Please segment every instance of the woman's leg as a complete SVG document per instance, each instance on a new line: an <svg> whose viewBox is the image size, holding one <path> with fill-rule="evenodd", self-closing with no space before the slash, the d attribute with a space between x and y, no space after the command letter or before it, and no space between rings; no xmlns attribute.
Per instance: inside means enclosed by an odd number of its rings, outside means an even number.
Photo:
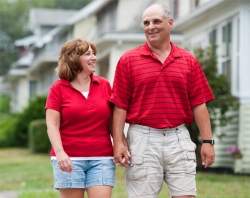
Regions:
<svg viewBox="0 0 250 198"><path fill-rule="evenodd" d="M89 160L89 168L86 174L86 189L89 198L111 198L112 190L113 185L114 187L115 181L115 167L114 163L112 159L103 159L99 160Z"/></svg>
<svg viewBox="0 0 250 198"><path fill-rule="evenodd" d="M87 189L88 197L89 198L111 198L112 191L112 187L110 186L93 186L95 187L91 187Z"/></svg>
<svg viewBox="0 0 250 198"><path fill-rule="evenodd" d="M59 190L60 194L60 198L84 198L84 189L61 189Z"/></svg>

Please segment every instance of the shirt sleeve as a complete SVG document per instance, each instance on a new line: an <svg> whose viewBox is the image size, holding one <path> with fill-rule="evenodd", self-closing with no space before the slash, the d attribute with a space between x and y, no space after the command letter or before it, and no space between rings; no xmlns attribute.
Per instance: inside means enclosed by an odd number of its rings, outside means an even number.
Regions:
<svg viewBox="0 0 250 198"><path fill-rule="evenodd" d="M61 103L61 99L59 86L57 86L53 85L49 90L48 95L46 101L45 107L46 111L48 109L52 109L57 111L60 112Z"/></svg>
<svg viewBox="0 0 250 198"><path fill-rule="evenodd" d="M130 94L129 73L128 68L129 64L127 59L123 57L122 56L117 65L115 75L112 92L110 100L113 104L120 108L127 110L129 102Z"/></svg>
<svg viewBox="0 0 250 198"><path fill-rule="evenodd" d="M191 76L189 84L189 95L190 101L192 108L193 108L198 105L212 101L214 98L213 92L203 71L198 61L196 60L194 60L192 67Z"/></svg>

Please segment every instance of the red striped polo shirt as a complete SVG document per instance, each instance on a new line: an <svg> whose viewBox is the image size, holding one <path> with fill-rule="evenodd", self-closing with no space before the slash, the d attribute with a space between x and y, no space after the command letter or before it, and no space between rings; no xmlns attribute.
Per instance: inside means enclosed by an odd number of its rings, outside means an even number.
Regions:
<svg viewBox="0 0 250 198"><path fill-rule="evenodd" d="M90 85L89 94L86 99L81 92L72 87L69 81L63 80L57 80L51 87L49 91L46 103L46 109L52 109L58 111L60 114L60 133L64 151L71 157L81 157L104 156L113 156L112 145L110 135L110 124L112 112L111 105L109 101L111 93L111 88L107 80L98 76L92 76L92 80ZM52 148L51 155L53 156L56 154Z"/></svg>
<svg viewBox="0 0 250 198"><path fill-rule="evenodd" d="M200 104L206 103L214 99L212 91L204 74L200 65L194 56L189 52L172 44L171 52L163 64L154 55L146 43L125 53L120 59L117 65L113 87L112 95L110 101L118 107L126 110L127 112L126 122L148 126L155 128L172 128L184 123L189 124L193 122L193 116L192 109L196 106Z"/></svg>

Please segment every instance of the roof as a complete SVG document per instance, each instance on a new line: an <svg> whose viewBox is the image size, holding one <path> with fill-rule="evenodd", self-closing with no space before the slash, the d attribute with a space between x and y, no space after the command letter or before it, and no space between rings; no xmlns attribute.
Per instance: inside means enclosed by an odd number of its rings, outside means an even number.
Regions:
<svg viewBox="0 0 250 198"><path fill-rule="evenodd" d="M200 21L202 16L206 17L206 14L211 11L215 8L219 6L222 6L223 8L223 3L227 3L235 1L233 0L212 0L214 1L209 1L209 2L203 5L196 9L191 13L187 16L184 16L176 20L174 28L175 31L182 31L187 28L190 28L192 24L196 23L199 19ZM235 2L237 2L236 0Z"/></svg>
<svg viewBox="0 0 250 198"><path fill-rule="evenodd" d="M37 38L38 40L37 36L33 35L31 35L17 40L15 42L15 46L19 47L22 46L29 46L36 42Z"/></svg>
<svg viewBox="0 0 250 198"><path fill-rule="evenodd" d="M30 12L30 26L31 28L38 25L48 26L52 26L63 25L65 24L68 18L69 18L76 13L77 13L77 10L54 9L36 8L32 8Z"/></svg>
<svg viewBox="0 0 250 198"><path fill-rule="evenodd" d="M34 56L35 55L31 52L28 52L28 53L24 55L14 63L14 66L18 67L19 66L28 66L32 63Z"/></svg>
<svg viewBox="0 0 250 198"><path fill-rule="evenodd" d="M50 31L46 34L42 36L39 40L36 41L36 45L37 47L41 47L45 44L51 41L55 35L56 35L66 27L69 25L72 25L78 21L87 17L92 14L96 13L97 12L110 2L114 0L95 0L88 4L75 14L67 20L64 19L65 21L63 25L59 25Z"/></svg>
<svg viewBox="0 0 250 198"><path fill-rule="evenodd" d="M100 10L110 2L114 1L112 0L95 0L88 4L79 11L74 15L66 22L69 24L73 24L78 22L78 21L83 19L89 16L94 14Z"/></svg>
<svg viewBox="0 0 250 198"><path fill-rule="evenodd" d="M35 45L36 47L40 47L45 46L43 45L52 41L55 35L56 35L62 30L64 26L59 26L57 27L56 27L44 35L40 37L40 38L36 40Z"/></svg>

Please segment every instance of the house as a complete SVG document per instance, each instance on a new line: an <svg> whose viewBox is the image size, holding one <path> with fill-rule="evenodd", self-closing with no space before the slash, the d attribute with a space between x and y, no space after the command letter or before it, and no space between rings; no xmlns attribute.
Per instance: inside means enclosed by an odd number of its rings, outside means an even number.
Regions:
<svg viewBox="0 0 250 198"><path fill-rule="evenodd" d="M24 38L18 40L14 43L19 52L20 57L12 66L5 78L8 82L9 86L9 93L11 97L11 111L16 112L21 111L28 103L29 99L38 94L36 91L37 87L37 81L41 78L39 73L39 78L30 72L34 59L38 64L41 58L51 62L52 61L56 62L57 58L57 54L53 51L47 56L42 53L43 46L45 42L49 42L51 34L55 31L54 28L59 27L65 24L65 17L69 17L73 15L76 11L71 10L67 10L43 9L31 9L28 25L33 34ZM49 85L53 79L46 79ZM47 89L48 85L44 85L42 88ZM43 78L47 78L45 75Z"/></svg>
<svg viewBox="0 0 250 198"><path fill-rule="evenodd" d="M40 55L44 53L51 54L53 51L57 56L53 56L58 59L58 51L61 48L62 44L68 40L75 38L83 38L95 42L98 50L97 57L97 73L108 78L112 84L116 64L120 56L124 51L144 42L144 37L140 23L142 10L152 1L144 1L140 0L136 1L130 0L95 0L87 5L67 20L66 25L58 27L49 32L51 35L49 40L44 42L42 52L38 52L38 57L34 58L32 65L29 70L29 72L32 76L36 75L39 79L37 82L37 94L46 93L48 87L52 80L56 79L54 71L57 59L48 63L44 57L39 58ZM130 13L130 17L125 17L127 12L132 6L136 9ZM180 43L181 37L175 34L174 38L176 42ZM47 37L46 33L43 37ZM43 65L47 62L47 66Z"/></svg>
<svg viewBox="0 0 250 198"><path fill-rule="evenodd" d="M58 50L59 45L55 44L60 37L61 44L71 38L83 38L95 42L98 50L97 57L97 73L108 78L112 84L116 63L123 52L128 49L144 42L144 36L142 32L142 28L139 26L140 22L142 10L152 1L144 1L140 0L136 1L130 0L95 0L88 4L68 20L65 26L61 26L53 36L53 39L45 44L44 49L50 48L54 51ZM36 64L34 59L33 67L31 69L33 73L40 67ZM126 11L132 7L136 8L130 13L130 17L125 17L128 12ZM180 43L180 37L175 36L175 40ZM51 76L55 74L52 71ZM42 74L39 70L38 74ZM50 75L46 74L47 78ZM42 81L38 81L40 84Z"/></svg>
<svg viewBox="0 0 250 198"><path fill-rule="evenodd" d="M214 167L226 167L234 169L235 172L250 173L250 97L250 87L249 89L250 80L249 76L250 70L250 56L248 55L250 50L250 40L249 36L250 32L250 0L192 0L188 1L184 0L173 0L172 3L174 14L176 20L175 31L181 33L183 37L183 46L189 46L189 48L204 47L214 43L217 47L218 67L219 73L225 74L229 80L232 94L238 98L240 105L236 121L231 123L227 126L222 128L217 128L214 135L216 142L215 148L216 152L216 158ZM242 159L236 159L230 154L225 152L226 148L234 145L239 147L242 155Z"/></svg>
<svg viewBox="0 0 250 198"><path fill-rule="evenodd" d="M0 95L8 95L9 93L8 89L9 91L9 84L4 81L4 77L0 76Z"/></svg>
<svg viewBox="0 0 250 198"><path fill-rule="evenodd" d="M54 72L60 48L65 41L75 38L84 38L95 42L97 46L97 59L98 69L97 73L106 77L112 82L114 75L116 64L120 56L124 51L144 42L144 37L142 28L140 26L142 10L151 3L156 2L168 3L175 19L175 25L172 36L173 41L185 47L192 49L199 47L205 47L211 44L217 44L218 66L218 72L226 75L231 83L231 91L233 95L239 98L240 106L239 110L236 115L236 120L225 127L217 127L214 134L216 155L215 167L229 168L241 173L250 173L250 132L250 88L249 90L250 79L248 76L250 72L249 62L250 56L246 54L250 51L250 40L249 36L250 30L250 0L244 0L144 0L94 0L64 21L66 22L43 33L34 42L32 37L27 39L21 46L27 45L33 55L31 62L26 61L25 71L17 69L20 73L16 84L21 85L26 83L26 89L20 88L15 90L14 93L23 97L15 97L17 106L23 106L17 102L27 103L28 99L33 95L46 94L49 86L56 77ZM225 152L226 147L237 145L241 149L242 159L236 159L230 154ZM19 60L19 64L25 61ZM22 89L21 93L17 92Z"/></svg>

